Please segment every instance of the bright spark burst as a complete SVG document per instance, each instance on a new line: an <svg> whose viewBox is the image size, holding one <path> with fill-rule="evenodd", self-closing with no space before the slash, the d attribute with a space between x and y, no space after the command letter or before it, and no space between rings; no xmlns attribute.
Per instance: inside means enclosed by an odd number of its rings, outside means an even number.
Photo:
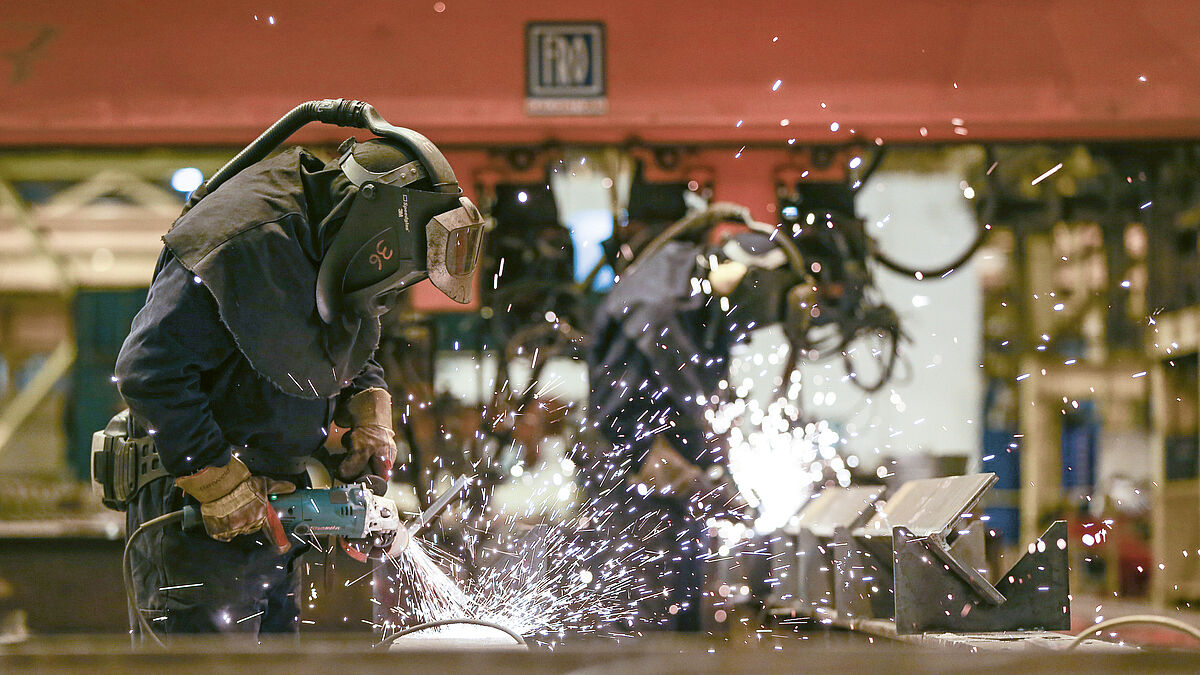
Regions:
<svg viewBox="0 0 1200 675"><path fill-rule="evenodd" d="M633 627L639 620L641 601L653 593L637 569L656 555L640 546L631 537L599 532L613 512L591 504L579 511L588 515L528 525L526 514L509 514L496 510L470 523L477 554L471 561L463 561L418 539L400 556L386 563L385 584L396 593L383 623L384 634L417 623L467 617L499 624L523 635L586 634Z"/></svg>
<svg viewBox="0 0 1200 675"><path fill-rule="evenodd" d="M763 408L756 399L739 398L722 405L711 421L715 431L727 430L729 441L729 468L734 480L758 511L753 528L761 534L782 528L808 501L815 485L823 482L827 471L832 471L837 482L844 487L850 484L850 471L835 449L842 439L825 420L805 423L800 421L800 409L792 402L795 397L776 399Z"/></svg>

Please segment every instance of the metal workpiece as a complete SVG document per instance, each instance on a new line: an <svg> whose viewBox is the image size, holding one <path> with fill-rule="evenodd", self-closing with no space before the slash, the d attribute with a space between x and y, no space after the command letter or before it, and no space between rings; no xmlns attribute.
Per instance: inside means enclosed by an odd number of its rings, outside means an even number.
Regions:
<svg viewBox="0 0 1200 675"><path fill-rule="evenodd" d="M831 607L834 603L834 578L836 547L834 534L839 529L845 530L847 540L849 530L860 526L874 514L874 505L885 489L880 486L860 486L847 488L828 488L812 499L778 537L773 547L773 575L781 581L769 603L773 607L788 611L798 607L812 610Z"/></svg>
<svg viewBox="0 0 1200 675"><path fill-rule="evenodd" d="M830 545L833 550L833 603L837 616L837 623L869 618L890 619L894 617L894 605L892 595L891 540L874 537L859 537L852 535L848 528L838 528Z"/></svg>
<svg viewBox="0 0 1200 675"><path fill-rule="evenodd" d="M832 536L835 527L855 528L875 514L874 506L883 494L884 490L883 486L857 486L846 488L828 488L810 501L797 516L794 523L788 526L790 530L810 532L818 537L827 538Z"/></svg>
<svg viewBox="0 0 1200 675"><path fill-rule="evenodd" d="M878 503L874 514L863 526L853 529L840 527L834 537L834 546L841 549L835 555L835 606L839 617L846 620L866 618L895 619L893 550L893 530L898 526L927 537L935 537L941 542L956 540L961 536L957 527L975 507L997 478L993 473L971 475L915 480L904 484L892 495Z"/></svg>
<svg viewBox="0 0 1200 675"><path fill-rule="evenodd" d="M899 635L936 631L970 632L1032 630L1065 630L1070 628L1070 608L1067 527L1065 521L1056 521L1029 548L1025 555L993 586L973 568L962 563L951 550L932 537L917 537L904 527L896 527L894 532L896 627Z"/></svg>
<svg viewBox="0 0 1200 675"><path fill-rule="evenodd" d="M937 533L949 538L956 523L975 507L998 478L992 472L969 475L915 480L907 482L885 501L872 518L863 527L853 531L856 537L870 537L891 538L894 526L901 525L921 537Z"/></svg>
<svg viewBox="0 0 1200 675"><path fill-rule="evenodd" d="M835 500L850 500L850 491L834 491L815 500L794 522L805 524L787 539L795 549L790 570L798 577L785 583L771 614L775 616L802 616L854 630L878 633L883 625L890 637L918 635L934 631L961 633L1031 631L1028 635L1070 628L1067 531L1065 522L1055 522L1042 537L1029 545L1028 552L994 584L988 580L983 522L973 519L971 512L996 480L992 473L912 481L902 486L862 524L843 522L834 526L828 539L816 534L836 510Z"/></svg>

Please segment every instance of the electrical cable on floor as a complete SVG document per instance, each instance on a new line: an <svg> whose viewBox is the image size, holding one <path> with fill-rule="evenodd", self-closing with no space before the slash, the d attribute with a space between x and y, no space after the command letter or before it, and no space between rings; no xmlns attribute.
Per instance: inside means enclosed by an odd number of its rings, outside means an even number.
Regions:
<svg viewBox="0 0 1200 675"><path fill-rule="evenodd" d="M477 625L495 629L505 633L514 639L519 645L528 646L521 634L502 625L484 620L467 618L458 618L456 619L447 619L427 622L401 630L377 643L375 647L392 643L403 636L420 631L446 625L462 624Z"/></svg>
<svg viewBox="0 0 1200 675"><path fill-rule="evenodd" d="M1186 634L1200 641L1200 629L1176 619L1154 615L1129 615L1102 621L1075 635L1071 642L1065 650L1073 649L1086 640L1089 636L1116 626L1130 624L1150 624L1170 628Z"/></svg>
<svg viewBox="0 0 1200 675"><path fill-rule="evenodd" d="M181 509L157 517L143 523L129 536L125 544L122 561L123 577L127 602L130 612L135 618L138 626L142 632L150 637L159 646L165 648L165 644L160 640L139 608L133 583L132 566L130 554L134 542L142 535L150 529L156 529L183 519L185 512Z"/></svg>

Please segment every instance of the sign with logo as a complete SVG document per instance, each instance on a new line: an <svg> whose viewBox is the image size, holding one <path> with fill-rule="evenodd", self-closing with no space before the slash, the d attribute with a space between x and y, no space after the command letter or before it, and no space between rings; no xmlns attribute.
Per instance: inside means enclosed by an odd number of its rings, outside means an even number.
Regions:
<svg viewBox="0 0 1200 675"><path fill-rule="evenodd" d="M570 23L531 23L526 25L526 111L532 115L594 115L607 113L605 58L605 39L604 24L597 22L574 22Z"/></svg>

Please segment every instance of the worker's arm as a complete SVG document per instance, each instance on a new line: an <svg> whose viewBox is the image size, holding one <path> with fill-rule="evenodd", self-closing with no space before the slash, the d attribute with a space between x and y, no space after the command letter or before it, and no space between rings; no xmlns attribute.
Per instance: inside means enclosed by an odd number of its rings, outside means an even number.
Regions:
<svg viewBox="0 0 1200 675"><path fill-rule="evenodd" d="M714 406L707 398L706 386L701 376L703 369L722 368L723 364L710 363L692 337L692 333L681 320L679 312L659 311L647 312L636 321L626 323L626 329L642 329L636 338L638 350L646 359L651 369L649 376L651 395L656 397L672 426L655 434L672 439L672 444L690 461L705 467L723 459L724 441L712 434L705 416Z"/></svg>
<svg viewBox="0 0 1200 675"><path fill-rule="evenodd" d="M136 417L148 425L155 437L155 444L165 468L174 476L185 476L210 466L224 466L230 463L232 450L213 416L210 402L201 385L203 375L238 355L236 345L220 320L216 303L206 288L175 260L171 259L154 280L146 304L135 318L117 360L115 374L119 391Z"/></svg>
<svg viewBox="0 0 1200 675"><path fill-rule="evenodd" d="M382 389L386 391L388 387L383 370L373 355L366 363L356 377L351 380L350 384L343 388L337 397L336 404L337 408L343 408L350 398L359 393L371 389Z"/></svg>
<svg viewBox="0 0 1200 675"><path fill-rule="evenodd" d="M347 481L358 480L367 472L386 478L390 477L397 452L392 425L392 401L386 386L382 369L372 357L359 374L339 395L335 406L334 419L336 425L350 429L343 437L343 444L349 452L335 469L336 476Z"/></svg>

